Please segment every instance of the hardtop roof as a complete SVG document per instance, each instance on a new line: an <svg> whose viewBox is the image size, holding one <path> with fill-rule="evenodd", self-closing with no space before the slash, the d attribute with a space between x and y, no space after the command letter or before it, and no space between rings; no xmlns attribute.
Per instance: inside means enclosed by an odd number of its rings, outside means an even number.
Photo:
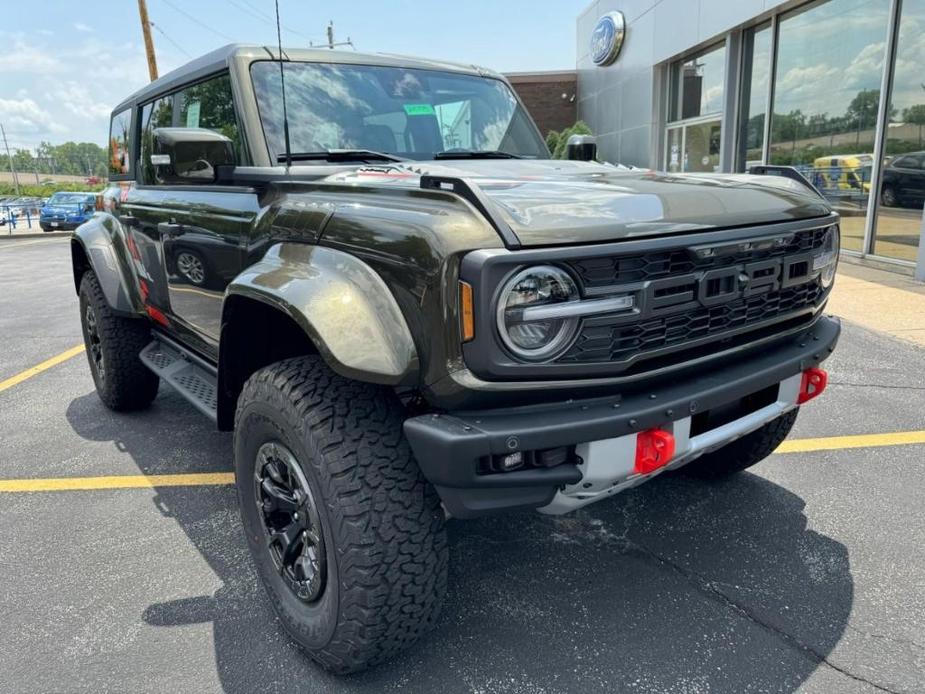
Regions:
<svg viewBox="0 0 925 694"><path fill-rule="evenodd" d="M173 91L181 86L226 69L236 58L255 59L278 59L278 50L274 47L251 44L228 44L203 55L162 76L134 93L113 109L113 115L133 105L147 101L161 94ZM448 71L500 78L500 74L478 66L390 54L330 50L326 48L284 48L282 50L283 60L294 61L376 65Z"/></svg>

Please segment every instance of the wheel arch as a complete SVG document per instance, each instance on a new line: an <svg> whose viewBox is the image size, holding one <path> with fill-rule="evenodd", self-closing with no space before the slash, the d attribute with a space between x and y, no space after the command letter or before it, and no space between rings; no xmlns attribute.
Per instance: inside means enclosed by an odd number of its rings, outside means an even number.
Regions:
<svg viewBox="0 0 925 694"><path fill-rule="evenodd" d="M382 278L370 267L354 256L329 248L282 242L270 249L261 261L249 268L228 285L223 308L219 360L219 380L218 425L221 430L231 429L238 397L247 378L257 370L276 361L305 354L318 353L333 371L349 379L388 385L413 384L418 375L419 360L409 329L398 305Z"/></svg>
<svg viewBox="0 0 925 694"><path fill-rule="evenodd" d="M98 215L76 229L71 239L71 252L72 268L75 291L79 292L81 280L86 270L92 270L98 279L107 303L114 312L125 315L136 315L141 313L142 302L136 291L127 250L117 220L107 215Z"/></svg>

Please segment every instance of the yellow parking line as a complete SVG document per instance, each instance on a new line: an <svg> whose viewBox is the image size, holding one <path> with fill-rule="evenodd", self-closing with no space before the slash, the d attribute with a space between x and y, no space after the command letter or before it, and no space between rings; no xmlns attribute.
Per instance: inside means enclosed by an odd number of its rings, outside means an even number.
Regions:
<svg viewBox="0 0 925 694"><path fill-rule="evenodd" d="M925 444L925 431L907 431L901 432L817 438L797 439L785 441L776 449L776 453L800 453L827 450L837 450L889 446L917 444Z"/></svg>
<svg viewBox="0 0 925 694"><path fill-rule="evenodd" d="M5 380L0 381L0 392L10 388L30 378L75 356L84 352L85 348L83 343L46 360L37 365L30 368Z"/></svg>
<svg viewBox="0 0 925 694"><path fill-rule="evenodd" d="M198 473L83 477L63 478L15 479L0 480L0 493L68 491L83 491L113 489L152 488L174 486L199 486L232 485L235 480L233 472L217 472L213 473ZM776 453L798 453L827 450L836 450L916 444L925 444L925 431L910 431L878 434L787 440L777 449Z"/></svg>
<svg viewBox="0 0 925 694"><path fill-rule="evenodd" d="M191 486L226 485L234 483L234 474L230 472L222 473L204 473L182 474L107 476L88 477L0 480L0 493L9 492L85 491L90 490L138 488L151 488L169 486Z"/></svg>

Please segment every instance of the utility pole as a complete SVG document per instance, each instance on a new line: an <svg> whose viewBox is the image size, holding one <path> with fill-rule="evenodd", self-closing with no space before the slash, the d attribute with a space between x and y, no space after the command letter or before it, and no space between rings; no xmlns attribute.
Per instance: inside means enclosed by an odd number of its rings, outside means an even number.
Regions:
<svg viewBox="0 0 925 694"><path fill-rule="evenodd" d="M141 22L148 66L150 78L152 82L158 78L158 74L154 49L153 42L150 31L150 24L146 4L146 0L138 0L138 4L139 14Z"/></svg>
<svg viewBox="0 0 925 694"><path fill-rule="evenodd" d="M332 50L337 47L344 46L349 46L355 49L349 36L348 36L346 41L340 42L335 42L334 37L334 29L333 20L331 20L326 28L327 47ZM310 42L310 46L315 45Z"/></svg>
<svg viewBox="0 0 925 694"><path fill-rule="evenodd" d="M12 175L17 197L20 195L19 183L14 164L10 151L5 133L2 124L0 124L0 133L2 136L10 167L10 170Z"/></svg>

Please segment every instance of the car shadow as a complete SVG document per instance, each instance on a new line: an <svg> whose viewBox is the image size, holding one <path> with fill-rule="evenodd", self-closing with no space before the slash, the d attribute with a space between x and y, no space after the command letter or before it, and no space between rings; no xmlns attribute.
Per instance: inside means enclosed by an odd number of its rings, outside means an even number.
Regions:
<svg viewBox="0 0 925 694"><path fill-rule="evenodd" d="M795 691L840 641L854 600L847 548L807 527L803 499L755 474L745 473L725 482L708 484L674 474L567 516L550 517L531 512L448 523L451 563L448 600L435 630L408 652L365 673L339 678L326 674L299 651L282 631L256 578L238 521L236 495L232 486L156 488L155 504L180 526L223 585L214 593L149 606L140 617L146 624L164 628L197 623L212 624L216 668L223 688L230 692L296 690L333 692L434 691L616 691L640 687L647 691ZM74 431L86 439L112 442L131 457L142 474L231 470L231 435L218 433L173 391L164 385L150 412L117 416L105 410L93 393L75 399L66 414Z"/></svg>

